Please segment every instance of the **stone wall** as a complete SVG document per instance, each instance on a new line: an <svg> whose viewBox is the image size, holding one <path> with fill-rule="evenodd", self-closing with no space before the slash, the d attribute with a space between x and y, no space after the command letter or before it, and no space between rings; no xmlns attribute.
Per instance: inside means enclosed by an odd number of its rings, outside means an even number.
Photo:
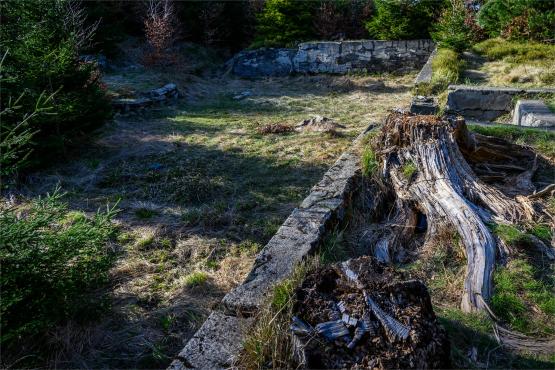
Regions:
<svg viewBox="0 0 555 370"><path fill-rule="evenodd" d="M349 72L367 72L371 73L390 72L404 72L408 70L417 70L423 66L436 46L431 40L403 40L395 41L361 40L359 41L324 42L308 42L299 44L298 49L274 48L267 48L243 51L235 55L228 63L233 73L239 76L248 78L268 76L284 76L294 73L318 73L345 74Z"/></svg>

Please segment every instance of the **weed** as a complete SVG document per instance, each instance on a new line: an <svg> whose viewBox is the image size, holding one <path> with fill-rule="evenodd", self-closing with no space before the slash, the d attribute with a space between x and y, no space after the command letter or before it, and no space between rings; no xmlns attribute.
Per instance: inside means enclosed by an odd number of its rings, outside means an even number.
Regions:
<svg viewBox="0 0 555 370"><path fill-rule="evenodd" d="M138 239L136 241L135 246L141 249L143 249L150 246L154 243L155 239L155 235L152 233L146 233L148 234L142 236Z"/></svg>
<svg viewBox="0 0 555 370"><path fill-rule="evenodd" d="M369 145L364 148L362 153L361 162L362 172L363 176L369 178L376 173L379 167L375 153Z"/></svg>
<svg viewBox="0 0 555 370"><path fill-rule="evenodd" d="M416 93L420 95L436 95L446 90L449 85L458 82L460 74L464 66L464 61L456 51L443 48L438 50L432 61L432 73L431 82L419 84L416 89Z"/></svg>
<svg viewBox="0 0 555 370"><path fill-rule="evenodd" d="M191 273L185 277L185 285L190 288L203 285L207 281L208 277L207 273L200 271L195 272Z"/></svg>
<svg viewBox="0 0 555 370"><path fill-rule="evenodd" d="M408 162L402 165L401 171L403 175L407 181L410 181L415 173L417 172L417 168L415 164L412 162Z"/></svg>

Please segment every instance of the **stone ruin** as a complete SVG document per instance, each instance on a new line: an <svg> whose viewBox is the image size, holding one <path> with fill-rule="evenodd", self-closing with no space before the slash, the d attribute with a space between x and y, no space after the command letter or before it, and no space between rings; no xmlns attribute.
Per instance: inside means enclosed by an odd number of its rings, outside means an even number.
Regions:
<svg viewBox="0 0 555 370"><path fill-rule="evenodd" d="M450 366L449 354L450 348L446 332L439 325L432 308L431 300L425 285L418 281L404 279L390 267L381 264L372 257L363 257L321 268L309 274L295 294L294 314L292 326L295 360L300 367L307 368L446 368Z"/></svg>

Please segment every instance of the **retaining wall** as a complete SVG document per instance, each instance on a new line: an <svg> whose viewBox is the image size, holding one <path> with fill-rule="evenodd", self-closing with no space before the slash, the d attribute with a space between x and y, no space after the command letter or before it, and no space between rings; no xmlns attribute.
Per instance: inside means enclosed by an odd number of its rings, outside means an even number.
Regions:
<svg viewBox="0 0 555 370"><path fill-rule="evenodd" d="M360 176L359 154L354 151L348 151L342 155L325 174L320 182L312 188L311 193L291 214L273 237L258 255L251 271L243 283L225 296L221 306L212 313L168 368L174 370L189 368L229 368L242 348L242 343L246 333L253 324L255 315L273 286L289 276L296 265L317 249L332 226L344 219L346 209L357 186L357 180ZM360 140L369 128L355 140Z"/></svg>
<svg viewBox="0 0 555 370"><path fill-rule="evenodd" d="M284 76L295 73L319 73L342 74L350 72L367 72L371 73L388 72L402 72L419 69L425 64L435 47L432 40L404 40L392 41L370 40L361 40L359 41L321 42L308 42L299 44L298 49L274 48L265 48L254 50L245 50L235 55L228 64L234 74L243 77Z"/></svg>

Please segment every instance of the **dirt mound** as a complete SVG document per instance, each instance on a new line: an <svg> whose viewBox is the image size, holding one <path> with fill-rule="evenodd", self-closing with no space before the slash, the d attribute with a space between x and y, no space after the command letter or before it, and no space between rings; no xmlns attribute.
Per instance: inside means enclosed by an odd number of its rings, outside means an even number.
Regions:
<svg viewBox="0 0 555 370"><path fill-rule="evenodd" d="M419 280L403 281L391 268L380 264L370 256L322 268L308 275L301 287L297 291L292 328L297 360L302 366L313 368L444 368L449 366L449 344L445 331L438 325L426 287Z"/></svg>

